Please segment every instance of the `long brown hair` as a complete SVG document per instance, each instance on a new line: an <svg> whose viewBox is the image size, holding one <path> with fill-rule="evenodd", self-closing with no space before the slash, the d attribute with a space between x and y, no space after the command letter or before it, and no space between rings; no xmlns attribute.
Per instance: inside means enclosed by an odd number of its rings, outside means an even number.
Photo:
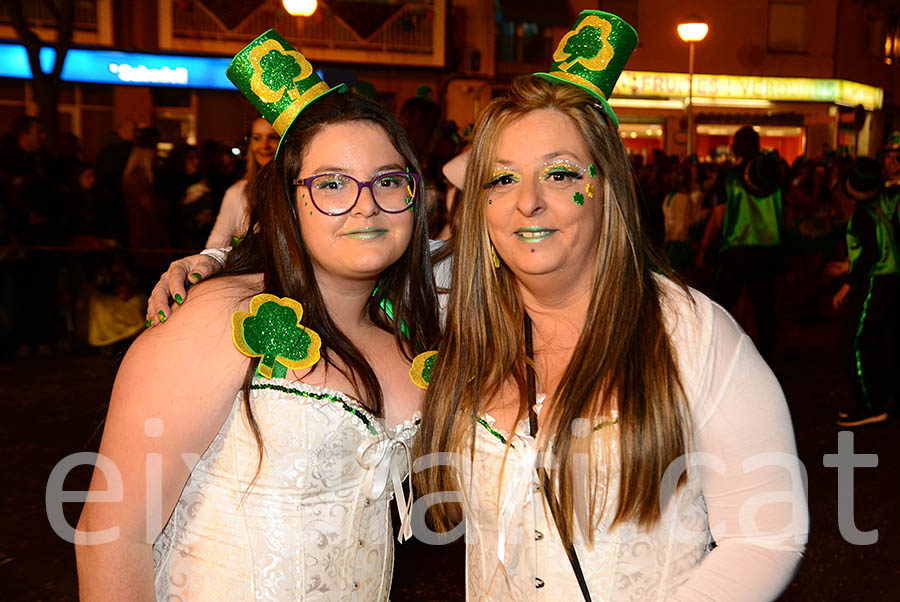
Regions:
<svg viewBox="0 0 900 602"><path fill-rule="evenodd" d="M602 465L591 453L593 436L574 436L569 427L582 418L594 425L617 410L620 484L611 524L630 520L647 527L659 519L661 479L668 465L687 450L689 426L673 350L663 322L659 287L651 267L665 265L652 249L641 225L630 162L618 135L604 112L588 94L571 85L552 83L533 75L515 80L508 97L493 100L478 118L455 235L453 277L444 334L425 403L420 442L420 453L473 452L472 432L488 401L510 380L517 384L520 398L517 421L527 415L526 378L533 365L526 357L524 335L525 310L514 274L504 266L494 269L484 214L488 192L482 185L489 180L500 132L507 124L536 109L555 109L571 118L581 134L603 179L604 206L592 284L593 295L580 337L554 397L545 404L550 414L539 443L545 447L551 440L559 469L553 489L564 518L561 536L570 541L574 532L576 497L588 500L587 515L578 521L589 535L606 507ZM426 491L458 491L459 480L448 464L420 473L419 484ZM432 517L440 530L452 527L450 509L437 506ZM575 474L576 466L589 457L588 476ZM587 499L575 489L587 483Z"/></svg>
<svg viewBox="0 0 900 602"><path fill-rule="evenodd" d="M251 210L247 237L230 254L220 275L258 273L264 274L263 292L292 298L303 304L303 324L318 333L322 341L321 360L315 367L333 366L340 370L354 386L358 403L376 415L382 415L383 397L376 375L365 358L331 318L315 277L313 266L300 229L294 181L299 174L306 149L315 135L328 125L356 121L371 123L382 128L411 171L419 173L420 169L403 130L392 116L380 105L353 93L331 93L306 107L282 140L280 153L248 183L248 199ZM411 241L403 255L379 276L374 293L365 309L374 324L395 335L399 349L409 358L408 349L428 349L435 345L439 334L437 303L427 236L427 220L423 190L421 185L416 191L413 208L414 226ZM249 367L243 387L245 407L262 456L261 437L249 403L250 384L259 360L254 360ZM380 307L384 300L389 301L394 312L391 320ZM401 325L407 327L408 339L403 340ZM331 361L336 355L346 370Z"/></svg>

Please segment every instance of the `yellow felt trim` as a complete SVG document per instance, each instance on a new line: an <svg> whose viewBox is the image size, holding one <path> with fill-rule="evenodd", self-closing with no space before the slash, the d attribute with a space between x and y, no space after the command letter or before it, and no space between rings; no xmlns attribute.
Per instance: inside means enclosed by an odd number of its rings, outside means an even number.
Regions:
<svg viewBox="0 0 900 602"><path fill-rule="evenodd" d="M437 355L437 351L432 350L421 353L414 358L409 374L412 382L422 389L428 389L429 383L425 381L422 375L425 368L425 362L431 357Z"/></svg>
<svg viewBox="0 0 900 602"><path fill-rule="evenodd" d="M317 333L301 324L303 309L300 303L287 297L281 298L270 294L264 293L254 296L251 301L249 312L238 311L232 315L232 333L235 346L242 354L248 357L263 357L264 354L253 351L244 340L243 327L244 320L251 316L255 316L262 305L269 302L274 302L279 305L292 309L296 317L296 326L306 332L310 338L310 344L308 350L307 357L301 360L289 360L278 355L278 362L292 370L298 370L308 368L320 360L321 338ZM272 378L271 368L261 365L259 367L260 375L266 378Z"/></svg>
<svg viewBox="0 0 900 602"><path fill-rule="evenodd" d="M290 104L278 117L272 124L273 127L282 137L287 129L302 109L313 100L331 90L326 82L320 82L307 90Z"/></svg>
<svg viewBox="0 0 900 602"><path fill-rule="evenodd" d="M603 91L592 82L586 79L565 71L554 71L549 73L549 75L565 80L576 85L586 87L604 99L608 99L607 98Z"/></svg>

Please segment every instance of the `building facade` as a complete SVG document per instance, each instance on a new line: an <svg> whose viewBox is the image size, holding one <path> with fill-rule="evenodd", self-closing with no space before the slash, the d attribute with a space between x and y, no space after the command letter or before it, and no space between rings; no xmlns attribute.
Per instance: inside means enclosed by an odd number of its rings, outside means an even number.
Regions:
<svg viewBox="0 0 900 602"><path fill-rule="evenodd" d="M704 159L725 153L732 132L748 122L759 129L764 145L791 159L804 153L817 155L823 147L843 147L852 154L875 154L886 132L900 127L900 5L889 0L691 0L674 3L663 0L393 0L321 1L311 17L288 16L280 0L76 0L73 42L78 48L127 52L119 62L96 53L97 67L64 83L60 108L62 128L80 136L89 159L103 141L87 134L110 130L123 118L157 126L169 141L238 140L256 115L238 92L190 77L169 77L187 57L212 61L204 69L214 69L264 29L275 27L308 56L330 83L366 84L389 109L398 109L406 99L427 90L446 107L446 115L463 129L492 97L502 93L516 74L546 70L554 47L581 9L602 9L618 14L636 26L641 40L612 97L627 148L645 154L656 148L680 155L687 151L688 45L677 36L676 25L693 14L709 23L709 35L696 45L692 100L694 149ZM0 127L6 128L16 114L37 109L28 79L0 78ZM41 13L40 3L27 3L28 17L40 37L50 40L55 36L53 16ZM0 8L0 36L14 45L16 36Z"/></svg>

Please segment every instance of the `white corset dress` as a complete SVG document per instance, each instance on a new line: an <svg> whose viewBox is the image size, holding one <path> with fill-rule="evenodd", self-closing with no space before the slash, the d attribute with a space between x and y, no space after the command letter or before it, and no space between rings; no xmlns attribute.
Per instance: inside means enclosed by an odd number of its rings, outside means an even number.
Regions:
<svg viewBox="0 0 900 602"><path fill-rule="evenodd" d="M250 429L240 393L216 437L191 472L170 519L153 546L157 600L351 600L368 601L388 600L394 556L389 504L395 484L407 474L409 444L418 427L413 419L386 431L378 420L339 392L281 379L253 380L251 400L265 449L261 470L254 483L258 458L256 441Z"/></svg>

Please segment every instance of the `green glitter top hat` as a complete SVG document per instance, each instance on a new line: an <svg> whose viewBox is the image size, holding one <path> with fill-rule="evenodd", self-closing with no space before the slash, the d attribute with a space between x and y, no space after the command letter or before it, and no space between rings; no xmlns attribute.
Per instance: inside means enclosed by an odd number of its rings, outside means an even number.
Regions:
<svg viewBox="0 0 900 602"><path fill-rule="evenodd" d="M312 102L331 92L346 92L347 88L343 83L331 88L320 78L306 58L272 28L255 39L236 55L227 68L226 75L244 96L257 108L264 119L269 122L282 138L302 110ZM282 146L280 142L276 155Z"/></svg>
<svg viewBox="0 0 900 602"><path fill-rule="evenodd" d="M608 99L628 59L638 44L638 35L633 27L616 15L598 10L584 10L580 14L573 27L561 40L553 56L553 62L548 73L536 73L545 79L573 84L586 90L599 100L606 112L618 128L618 119L608 103Z"/></svg>

